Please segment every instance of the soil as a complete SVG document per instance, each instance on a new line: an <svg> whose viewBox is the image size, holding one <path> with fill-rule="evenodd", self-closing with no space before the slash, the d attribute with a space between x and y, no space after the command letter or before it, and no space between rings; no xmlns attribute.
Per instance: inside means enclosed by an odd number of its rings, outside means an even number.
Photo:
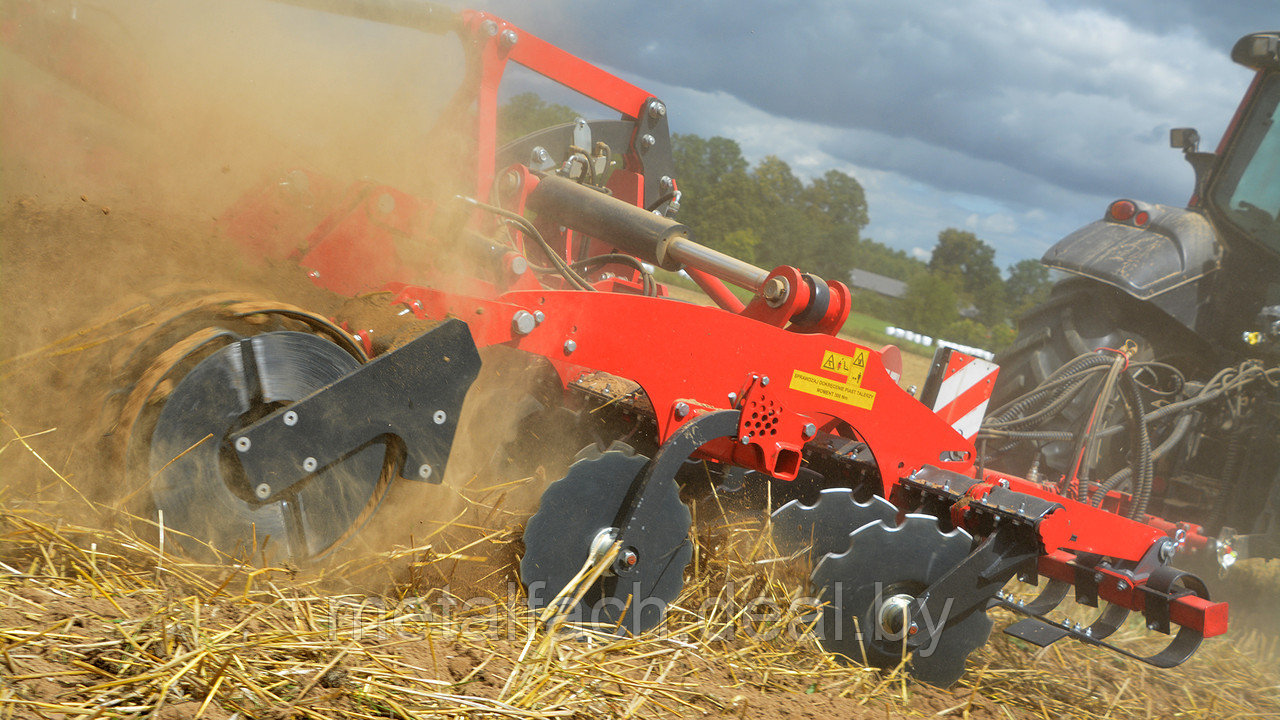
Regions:
<svg viewBox="0 0 1280 720"><path fill-rule="evenodd" d="M406 68L399 58L422 50L416 35L370 30L354 41L367 53L333 54L335 26L321 24L280 32L302 16L283 15L254 3L116 3L76 46L88 54L41 55L42 41L66 31L77 3L0 0L0 351L0 498L6 511L58 498L62 518L111 526L111 519L77 501L117 496L113 473L99 464L99 413L110 389L110 356L131 336L102 337L103 322L127 328L130 310L174 287L234 290L332 314L345 299L318 289L295 264L251 259L223 233L223 217L241 193L268 186L299 163L332 174L339 186L370 175L424 196L449 183L439 177L422 180L422 168L439 169L449 152L410 153L441 106L440 91L377 117L377 132L369 131L369 118L403 87L439 88L447 62ZM159 592L124 573L114 594L66 585L35 546L19 545L14 524L6 523L1 541L0 628L56 629L58 643L37 646L4 634L0 717L12 698L53 705L123 672L118 660L90 648L166 621L191 624L191 598L202 598L206 632L236 627L252 608L264 615L242 627L249 635L300 622L288 607L215 596L178 585ZM333 561L352 563L397 544L415 546L431 537L433 558L379 565L345 586L383 603L446 584L457 592L503 596L515 576L520 520L533 508L539 487L557 475L545 469L517 492L494 486L479 474L490 458L460 459L445 486L399 484L370 529ZM776 677L745 677L734 655L755 652L752 645L728 642L715 654L684 653L667 668L685 700L704 714L743 718L806 717L895 718L939 715L1030 718L1042 716L1030 702L1010 700L1010 676L1048 662L1044 653L1030 658L1001 637L973 657L970 686L947 690L890 682L850 697L792 669ZM517 663L518 641L461 634L438 643L396 640L392 653L426 680L477 698L496 699ZM1091 673L1086 684L1039 688L1045 694L1077 692L1078 706L1100 714L1123 698L1133 664L1118 668L1092 656L1077 656L1075 670ZM230 701L201 706L207 687L179 686L153 716L231 718ZM334 715L366 710L340 662L315 678ZM534 390L543 380L539 372L494 361L486 370L501 387ZM601 707L621 716L642 678L626 675L611 689L599 689ZM227 23L246 29L205 52L193 45L206 28ZM903 385L920 385L928 363L907 353ZM313 589L281 570L269 576L280 593ZM508 432L474 412L464 422L499 438ZM679 716L693 711L649 703L639 715ZM319 672L333 657L298 655L299 666ZM831 678L830 660L814 650L804 658ZM1261 692L1256 707L1274 713L1280 700ZM384 639L355 642L352 653L384 647ZM1147 704L1162 715L1176 706L1157 697ZM1142 678L1170 695L1173 683ZM287 717L292 708L275 708L261 717ZM1184 672L1213 672L1212 659ZM458 559L437 558L474 542ZM436 535L449 522L455 531Z"/></svg>

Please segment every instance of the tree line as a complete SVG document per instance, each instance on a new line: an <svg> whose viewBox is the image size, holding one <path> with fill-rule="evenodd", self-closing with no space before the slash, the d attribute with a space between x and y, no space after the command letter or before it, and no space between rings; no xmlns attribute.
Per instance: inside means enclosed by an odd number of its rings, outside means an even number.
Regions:
<svg viewBox="0 0 1280 720"><path fill-rule="evenodd" d="M770 154L753 165L746 160L738 143L730 138L679 134L671 136L675 170L682 197L678 216L698 242L765 268L787 264L832 280L849 281L851 269L861 269L907 283L905 297L895 300L855 287L855 310L929 335L997 351L1014 338L1013 318L1044 299L1050 286L1048 270L1035 259L1019 261L1002 273L995 262L995 250L971 232L949 227L940 232L928 263L861 235L870 218L864 189L852 175L834 169L807 181L797 176L785 161ZM577 114L567 106L544 103L536 94L526 93L504 103L499 115L500 137L508 140L553 124L573 121Z"/></svg>

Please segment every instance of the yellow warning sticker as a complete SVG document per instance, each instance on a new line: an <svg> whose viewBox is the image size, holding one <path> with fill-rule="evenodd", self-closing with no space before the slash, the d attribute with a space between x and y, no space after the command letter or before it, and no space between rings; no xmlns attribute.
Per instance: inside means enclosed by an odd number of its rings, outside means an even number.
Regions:
<svg viewBox="0 0 1280 720"><path fill-rule="evenodd" d="M821 367L824 370L844 376L847 383L860 388L868 357L868 350L859 348L852 357L831 351L824 351Z"/></svg>
<svg viewBox="0 0 1280 720"><path fill-rule="evenodd" d="M854 374L850 374L850 382L842 382L794 369L789 385L791 389L826 398L864 409L871 409L877 393L857 387L861 380L861 368L856 371L857 382L852 381Z"/></svg>

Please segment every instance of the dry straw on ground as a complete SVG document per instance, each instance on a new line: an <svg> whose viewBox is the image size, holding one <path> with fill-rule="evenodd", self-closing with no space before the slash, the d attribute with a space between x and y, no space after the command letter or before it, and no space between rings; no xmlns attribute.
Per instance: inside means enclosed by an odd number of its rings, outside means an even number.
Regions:
<svg viewBox="0 0 1280 720"><path fill-rule="evenodd" d="M1280 717L1275 636L1241 633L1211 643L1182 669L1159 671L1099 650L1067 645L1030 653L1001 635L971 657L970 670L958 685L946 691L911 683L900 669L886 672L835 662L805 634L800 569L775 557L759 518L734 519L702 510L690 582L662 629L634 639L562 625L550 633L527 611L512 578L518 528L447 527L412 546L362 553L320 568L265 567L246 558L205 565L160 549L157 527L115 516L111 530L70 522L65 508L7 494L0 522L0 717L98 718L671 717L962 717L1043 718ZM451 581L462 564L481 569L463 589ZM0 452L33 452L24 442L13 441ZM1133 647L1143 644L1136 629L1118 641Z"/></svg>

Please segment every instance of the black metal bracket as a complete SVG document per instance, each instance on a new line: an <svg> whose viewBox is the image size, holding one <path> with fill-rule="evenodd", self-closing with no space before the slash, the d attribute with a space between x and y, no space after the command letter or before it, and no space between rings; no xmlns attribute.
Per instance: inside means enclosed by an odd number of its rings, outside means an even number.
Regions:
<svg viewBox="0 0 1280 720"><path fill-rule="evenodd" d="M906 640L909 650L932 644L932 635L968 616L973 610L982 611L1011 578L1029 564L1034 565L1038 554L1038 539L1011 524L995 531L980 542L960 564L953 568L913 599L905 611L908 618L946 618L941 627L929 627L929 623L912 624Z"/></svg>
<svg viewBox="0 0 1280 720"><path fill-rule="evenodd" d="M615 563L614 570L621 578L640 573L641 563L648 562L653 550L648 549L652 542L659 546L670 541L654 529L663 524L663 518L655 517L650 500L654 496L647 492L649 485L673 480L676 474L692 453L709 441L736 435L740 417L739 410L719 410L702 414L684 424L664 443L645 469L634 482L626 500L620 509L613 526L620 529L618 536L623 548L633 550L639 559L636 564L630 565L621 561Z"/></svg>
<svg viewBox="0 0 1280 720"><path fill-rule="evenodd" d="M393 437L403 444L408 477L441 483L465 395L477 376L482 363L466 323L449 319L398 349L381 356L300 401L276 411L228 438L259 497L266 500L374 441Z"/></svg>

